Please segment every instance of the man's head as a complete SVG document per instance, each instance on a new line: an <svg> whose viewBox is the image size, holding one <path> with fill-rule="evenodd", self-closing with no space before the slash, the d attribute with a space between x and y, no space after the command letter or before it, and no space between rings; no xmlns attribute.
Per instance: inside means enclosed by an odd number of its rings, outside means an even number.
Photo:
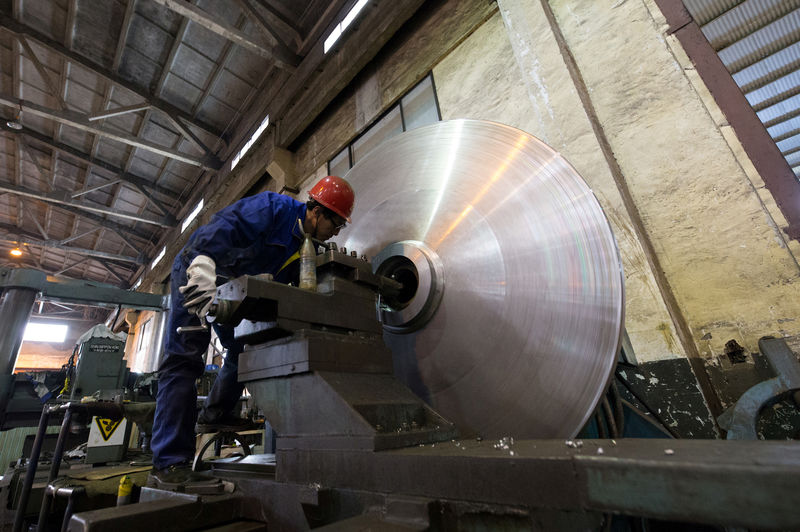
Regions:
<svg viewBox="0 0 800 532"><path fill-rule="evenodd" d="M324 241L338 234L350 219L354 204L354 193L348 182L338 176L326 176L313 186L309 192L309 198L303 230L319 240Z"/></svg>

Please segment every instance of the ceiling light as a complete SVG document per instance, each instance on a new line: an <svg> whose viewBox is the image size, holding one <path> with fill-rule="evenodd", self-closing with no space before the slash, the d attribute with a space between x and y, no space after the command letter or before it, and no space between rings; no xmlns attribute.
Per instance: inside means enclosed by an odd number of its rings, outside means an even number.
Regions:
<svg viewBox="0 0 800 532"><path fill-rule="evenodd" d="M18 247L13 249L10 252L11 255L15 257L19 257L23 254L22 250Z"/></svg>

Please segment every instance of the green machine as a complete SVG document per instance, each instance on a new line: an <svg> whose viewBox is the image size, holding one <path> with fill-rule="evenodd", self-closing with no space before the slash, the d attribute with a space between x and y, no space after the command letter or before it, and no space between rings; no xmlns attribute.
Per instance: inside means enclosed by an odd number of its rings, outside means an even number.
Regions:
<svg viewBox="0 0 800 532"><path fill-rule="evenodd" d="M80 400L85 396L95 396L98 400L116 401L120 400L128 379L129 371L124 360L126 337L124 333L116 334L104 324L98 324L85 333L78 341L73 357L77 356L77 364L70 360L70 400ZM95 416L92 420L87 445L85 462L91 464L121 460L124 455L131 428L126 419L118 420L105 419Z"/></svg>
<svg viewBox="0 0 800 532"><path fill-rule="evenodd" d="M92 328L80 338L77 344L77 361L73 378L70 384L70 400L79 399L86 395L100 394L99 399L105 399L110 400L124 388L129 372L124 360L126 334L114 334L104 323Z"/></svg>

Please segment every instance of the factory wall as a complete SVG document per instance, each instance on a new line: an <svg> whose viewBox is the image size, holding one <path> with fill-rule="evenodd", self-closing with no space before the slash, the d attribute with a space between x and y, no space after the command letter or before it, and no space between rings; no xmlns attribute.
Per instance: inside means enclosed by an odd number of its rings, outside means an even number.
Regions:
<svg viewBox="0 0 800 532"><path fill-rule="evenodd" d="M786 224L721 114L675 39L664 35L667 26L654 2L609 2L582 3L582 10L573 10L574 2L552 2L556 18L591 95L593 104L664 273L703 357L720 356L727 341L733 339L755 352L757 339L764 334L795 335L799 329L797 242L788 242L780 228Z"/></svg>
<svg viewBox="0 0 800 532"><path fill-rule="evenodd" d="M757 339L765 334L792 336L800 332L798 286L797 242L788 242L781 229L786 223L676 39L667 35L664 18L651 0L605 0L596 2L500 0L496 3L453 0L428 4L319 119L295 151L292 170L301 190L326 172L326 162L431 70L443 119L474 118L503 122L534 134L562 153L589 183L610 220L620 248L626 276L626 327L638 362L691 378L690 364L700 382L670 387L673 402L693 394L694 410L705 409L698 389L703 386L707 400L713 395L704 365L718 365L726 343L733 338L748 351L757 351ZM657 377L637 375L639 379L658 383ZM709 403L716 415L720 406ZM709 419L705 410L701 425Z"/></svg>

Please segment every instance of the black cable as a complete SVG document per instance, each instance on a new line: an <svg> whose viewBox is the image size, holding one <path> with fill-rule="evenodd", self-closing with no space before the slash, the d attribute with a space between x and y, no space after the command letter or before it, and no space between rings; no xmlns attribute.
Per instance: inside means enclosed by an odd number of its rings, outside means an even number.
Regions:
<svg viewBox="0 0 800 532"><path fill-rule="evenodd" d="M612 438L618 438L619 436L617 425L614 419L614 415L607 397L603 396L602 406L605 417L609 427L609 431Z"/></svg>
<svg viewBox="0 0 800 532"><path fill-rule="evenodd" d="M617 429L620 437L624 437L624 412L620 394L617 386L615 380L612 380L610 387L611 396L614 403L615 420L617 425Z"/></svg>
<svg viewBox="0 0 800 532"><path fill-rule="evenodd" d="M604 439L608 437L607 429L602 419L602 415L601 414L599 406L595 413L595 421L598 427L598 436L600 439Z"/></svg>

